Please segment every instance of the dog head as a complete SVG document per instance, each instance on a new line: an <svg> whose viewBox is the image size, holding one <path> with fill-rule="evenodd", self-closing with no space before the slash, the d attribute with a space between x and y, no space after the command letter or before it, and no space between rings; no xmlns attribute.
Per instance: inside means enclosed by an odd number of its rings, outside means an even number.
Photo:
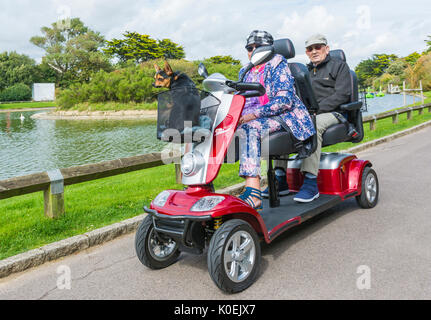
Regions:
<svg viewBox="0 0 431 320"><path fill-rule="evenodd" d="M178 75L173 72L171 67L170 66L166 60L165 62L164 69L162 69L156 64L154 64L155 69L156 73L154 77L155 81L153 84L154 87L159 88L163 87L167 88L171 88L172 83L178 79Z"/></svg>

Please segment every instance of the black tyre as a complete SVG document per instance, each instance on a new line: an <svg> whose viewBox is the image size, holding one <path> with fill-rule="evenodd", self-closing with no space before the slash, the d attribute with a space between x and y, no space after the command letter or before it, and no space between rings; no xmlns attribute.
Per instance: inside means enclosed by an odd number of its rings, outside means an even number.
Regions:
<svg viewBox="0 0 431 320"><path fill-rule="evenodd" d="M369 167L365 167L363 171L362 178L362 183L361 194L360 196L356 196L356 200L360 207L367 209L375 207L378 201L379 191L379 184L376 172Z"/></svg>
<svg viewBox="0 0 431 320"><path fill-rule="evenodd" d="M261 250L258 237L254 229L247 222L238 219L234 219L226 222L215 232L211 239L207 255L208 268L211 278L220 289L229 293L234 293L239 292L247 288L253 284L260 268L261 256Z"/></svg>
<svg viewBox="0 0 431 320"><path fill-rule="evenodd" d="M153 224L151 216L146 216L139 226L135 236L135 248L138 258L141 262L143 264L149 268L154 269L159 269L167 267L177 261L180 252L177 243L168 237L161 235L157 235L153 227Z"/></svg>

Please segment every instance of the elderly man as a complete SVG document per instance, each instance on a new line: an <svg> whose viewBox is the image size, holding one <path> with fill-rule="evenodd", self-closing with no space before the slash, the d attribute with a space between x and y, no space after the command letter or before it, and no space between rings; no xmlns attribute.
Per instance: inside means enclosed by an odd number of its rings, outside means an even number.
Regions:
<svg viewBox="0 0 431 320"><path fill-rule="evenodd" d="M317 137L318 144L316 151L307 158L302 160L301 171L305 176L303 185L293 200L300 202L310 202L319 197L319 193L317 183L317 178L319 167L322 142L322 136L326 129L340 121L334 116L334 112L340 105L349 101L351 93L351 80L348 65L343 61L339 59L332 59L329 54L330 49L327 43L326 37L320 34L315 34L305 41L305 45L306 49L306 53L310 60L310 62L307 66L310 72L311 84L317 100L319 104L319 113L316 117ZM289 194L285 171L288 162L281 160L275 162L275 168L276 177L279 183L279 192L281 196ZM268 188L261 195L268 197Z"/></svg>

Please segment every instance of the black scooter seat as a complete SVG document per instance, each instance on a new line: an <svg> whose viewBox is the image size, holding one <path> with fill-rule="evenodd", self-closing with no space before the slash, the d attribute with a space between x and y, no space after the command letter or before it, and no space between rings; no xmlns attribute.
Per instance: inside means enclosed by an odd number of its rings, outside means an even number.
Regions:
<svg viewBox="0 0 431 320"><path fill-rule="evenodd" d="M293 226L303 222L308 219L334 206L342 201L341 196L333 195L320 194L320 197L308 203L299 203L293 200L295 194L292 193L287 196L280 198L280 207L271 208L269 205L269 200L264 200L262 211L259 212L263 220L268 231L269 240L272 240L286 230Z"/></svg>

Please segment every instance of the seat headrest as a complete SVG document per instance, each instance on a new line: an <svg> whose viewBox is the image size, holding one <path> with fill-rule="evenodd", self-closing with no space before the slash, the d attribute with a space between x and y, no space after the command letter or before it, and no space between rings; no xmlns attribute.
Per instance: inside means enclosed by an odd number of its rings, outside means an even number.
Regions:
<svg viewBox="0 0 431 320"><path fill-rule="evenodd" d="M289 59L295 57L295 49L291 40L286 38L284 39L279 39L274 41L273 45L274 49L274 53L279 54L283 56L287 59Z"/></svg>
<svg viewBox="0 0 431 320"><path fill-rule="evenodd" d="M344 51L340 49L335 49L337 50L331 50L329 53L330 57L333 58L340 59L345 62L346 62L346 57Z"/></svg>

